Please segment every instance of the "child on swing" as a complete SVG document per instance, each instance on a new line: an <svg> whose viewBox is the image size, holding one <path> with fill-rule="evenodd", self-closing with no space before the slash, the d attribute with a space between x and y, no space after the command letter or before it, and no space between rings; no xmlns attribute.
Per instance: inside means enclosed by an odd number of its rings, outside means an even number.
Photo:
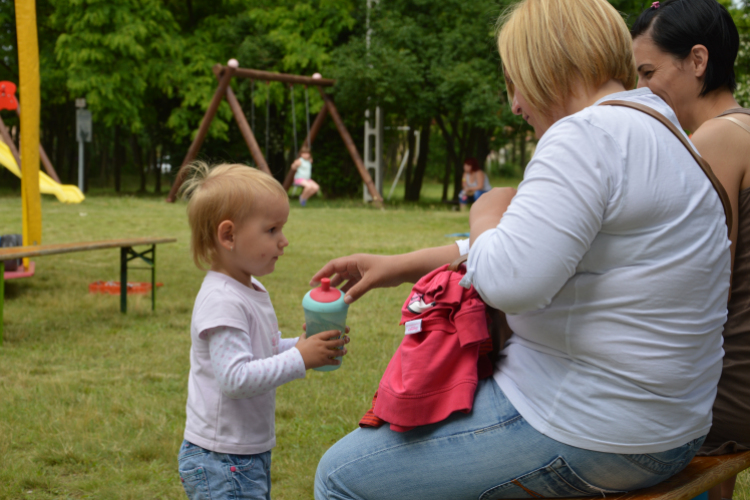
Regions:
<svg viewBox="0 0 750 500"><path fill-rule="evenodd" d="M316 194L320 188L318 184L311 179L312 164L313 160L311 152L307 146L303 146L300 151L300 156L292 163L291 168L295 172L294 179L294 186L300 186L303 190L299 198L300 205L304 207L308 199Z"/></svg>
<svg viewBox="0 0 750 500"><path fill-rule="evenodd" d="M189 199L187 211L192 234L191 243L193 258L198 267L210 266L196 299L192 315L190 365L184 439L179 454L179 475L190 500L245 499L270 500L270 478L271 450L276 444L274 420L276 387L305 376L305 371L315 367L340 364L331 356L331 350L348 344L348 337L332 340L342 332L329 331L307 338L304 333L299 338L281 339L276 314L268 293L257 278L272 273L288 242L282 231L289 214L288 197L281 185L269 175L245 165L225 164L209 168L205 163L196 163L192 168L194 174L184 187L184 195Z"/></svg>

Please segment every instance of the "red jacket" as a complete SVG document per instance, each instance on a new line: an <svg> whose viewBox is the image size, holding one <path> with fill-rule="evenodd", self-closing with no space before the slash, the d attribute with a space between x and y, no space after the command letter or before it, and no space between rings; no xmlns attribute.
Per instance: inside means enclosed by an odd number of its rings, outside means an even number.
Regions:
<svg viewBox="0 0 750 500"><path fill-rule="evenodd" d="M483 355L492 349L487 324L486 307L473 287L466 289L458 285L465 272L451 272L446 265L425 276L417 282L403 307L401 324L406 326L406 334L384 373L374 400L372 415L368 412L361 422L360 426L378 426L387 421L395 431L407 431L414 427L442 421L455 411L470 412L478 379L492 375L492 366L488 357Z"/></svg>

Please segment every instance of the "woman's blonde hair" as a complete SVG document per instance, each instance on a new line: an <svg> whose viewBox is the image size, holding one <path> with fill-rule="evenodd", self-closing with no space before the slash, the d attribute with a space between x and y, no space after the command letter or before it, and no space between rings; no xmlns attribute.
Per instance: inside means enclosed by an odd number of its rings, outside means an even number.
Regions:
<svg viewBox="0 0 750 500"><path fill-rule="evenodd" d="M523 0L508 9L498 22L499 32L497 39L499 52L502 59L510 101L517 87L527 102L542 114L549 116L554 109L563 107L566 100L572 95L577 84L582 84L588 88L597 88L611 79L619 80L627 89L635 88L637 76L629 31L620 14L605 0Z"/></svg>
<svg viewBox="0 0 750 500"><path fill-rule="evenodd" d="M212 167L205 163L198 161L189 165L188 179L181 188L182 197L188 200L187 212L191 231L191 248L193 260L198 268L204 269L203 264L212 265L217 245L217 233L219 224L227 219L237 224L241 224L256 211L255 198L265 193L287 199L287 195L280 183L264 172L242 164L220 164Z"/></svg>

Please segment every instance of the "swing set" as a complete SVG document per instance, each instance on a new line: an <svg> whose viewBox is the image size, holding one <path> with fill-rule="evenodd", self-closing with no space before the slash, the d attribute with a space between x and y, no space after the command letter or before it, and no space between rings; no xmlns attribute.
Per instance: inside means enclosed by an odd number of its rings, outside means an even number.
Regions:
<svg viewBox="0 0 750 500"><path fill-rule="evenodd" d="M202 120L197 133L178 172L167 198L167 202L174 202L178 191L184 181L187 171L186 166L196 158L222 99L226 99L257 168L271 175L270 169L253 133L255 126L255 108L252 98L256 81L270 82L278 81L289 85L291 96L294 144L294 149L299 153L298 149L294 93L294 84L303 85L305 89L305 99L307 134L304 143L309 150L326 117L329 113L358 171L376 206L382 208L383 200L365 166L349 133L344 124L332 99L322 88L335 85L335 80L323 78L317 73L312 77L271 72L252 69L240 68L236 60L231 59L225 67L218 63L212 70L219 81L217 89ZM233 77L245 78L251 80L251 127L230 84ZM325 104L310 127L309 115L309 99L307 91L308 86L316 86ZM269 149L270 93L266 103L266 113L265 150L267 155ZM288 190L293 183L294 171L290 169L283 183L284 190Z"/></svg>

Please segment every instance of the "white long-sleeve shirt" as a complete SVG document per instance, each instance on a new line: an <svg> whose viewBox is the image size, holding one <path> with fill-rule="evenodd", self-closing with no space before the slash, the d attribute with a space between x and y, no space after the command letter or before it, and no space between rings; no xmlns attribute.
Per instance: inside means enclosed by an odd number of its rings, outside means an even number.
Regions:
<svg viewBox="0 0 750 500"><path fill-rule="evenodd" d="M465 284L472 283L487 303L507 313L513 333L494 378L522 416L538 431L565 444L591 450L615 453L649 453L669 450L708 433L723 354L721 332L725 321L730 272L729 243L722 205L710 182L685 147L661 123L641 112L621 107L591 106L554 124L541 139L517 193L499 225L478 237L470 250ZM606 99L625 99L651 106L680 127L671 108L647 89L611 95Z"/></svg>
<svg viewBox="0 0 750 500"><path fill-rule="evenodd" d="M256 279L252 280L253 288L248 287L225 275L208 271L194 306L191 328L192 347L186 413L185 439L199 446L216 452L247 455L262 453L275 447L275 387L305 375L304 361L295 346L297 339L281 339L276 316L268 293Z"/></svg>

